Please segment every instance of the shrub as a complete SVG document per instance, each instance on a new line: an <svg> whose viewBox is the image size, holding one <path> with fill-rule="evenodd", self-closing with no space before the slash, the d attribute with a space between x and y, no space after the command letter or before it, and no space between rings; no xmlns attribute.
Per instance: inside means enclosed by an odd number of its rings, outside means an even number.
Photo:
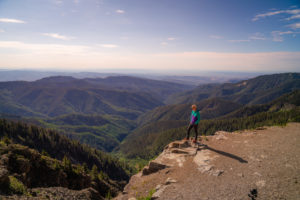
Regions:
<svg viewBox="0 0 300 200"><path fill-rule="evenodd" d="M13 176L9 176L9 190L13 193L18 194L22 194L26 193L27 190L23 183Z"/></svg>

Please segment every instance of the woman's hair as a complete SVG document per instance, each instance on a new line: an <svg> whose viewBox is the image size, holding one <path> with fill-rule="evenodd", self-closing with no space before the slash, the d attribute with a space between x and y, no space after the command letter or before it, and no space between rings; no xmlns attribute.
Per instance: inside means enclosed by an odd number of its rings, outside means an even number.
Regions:
<svg viewBox="0 0 300 200"><path fill-rule="evenodd" d="M197 109L197 107L194 103L191 107L193 109Z"/></svg>

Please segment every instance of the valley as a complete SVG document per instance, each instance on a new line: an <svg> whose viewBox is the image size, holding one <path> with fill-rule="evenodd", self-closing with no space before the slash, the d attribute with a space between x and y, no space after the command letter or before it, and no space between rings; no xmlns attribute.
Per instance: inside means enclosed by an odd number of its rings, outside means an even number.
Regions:
<svg viewBox="0 0 300 200"><path fill-rule="evenodd" d="M296 73L286 73L261 76L235 83L209 84L194 86L126 76L101 78L90 78L78 79L71 77L50 77L31 82L23 81L0 82L0 113L2 120L0 124L3 152L24 151L28 148L35 150L34 156L47 156L57 162L57 168L66 170L60 162L68 159L71 166L65 173L70 174L73 170L82 179L87 179L85 185L80 188L76 188L57 182L53 186L49 183L45 185L72 189L94 188L102 199L108 194L115 196L125 185L131 176L140 170L152 159L156 158L170 142L184 138L189 118L191 103L196 103L201 115L199 130L203 140L208 136L220 130L229 132L248 129L254 129L264 126L285 125L291 122L300 122L300 75ZM30 193L32 188L43 185L30 186L25 184L26 191ZM101 178L88 180L92 176L93 170ZM31 157L25 157L32 163ZM26 183L26 176L21 179ZM71 195L79 195L68 191ZM10 167L3 162L3 166Z"/></svg>

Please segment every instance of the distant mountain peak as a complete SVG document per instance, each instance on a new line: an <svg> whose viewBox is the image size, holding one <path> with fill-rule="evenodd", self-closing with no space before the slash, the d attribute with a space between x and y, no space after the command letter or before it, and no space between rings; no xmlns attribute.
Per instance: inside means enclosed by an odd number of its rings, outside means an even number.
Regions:
<svg viewBox="0 0 300 200"><path fill-rule="evenodd" d="M43 78L36 81L37 82L67 82L75 80L79 80L71 76L51 76L49 77Z"/></svg>

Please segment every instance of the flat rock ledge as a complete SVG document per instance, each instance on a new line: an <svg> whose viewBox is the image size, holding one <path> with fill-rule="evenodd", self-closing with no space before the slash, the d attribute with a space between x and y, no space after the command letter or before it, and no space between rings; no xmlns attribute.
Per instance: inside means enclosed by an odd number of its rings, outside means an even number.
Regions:
<svg viewBox="0 0 300 200"><path fill-rule="evenodd" d="M165 147L163 152L154 160L149 162L149 164L143 168L141 175L141 176L145 176L150 174L155 173L163 169L167 168L178 165L176 166L182 167L186 156L195 156L197 153L198 148L196 146L192 146L189 141L176 141L171 143Z"/></svg>

